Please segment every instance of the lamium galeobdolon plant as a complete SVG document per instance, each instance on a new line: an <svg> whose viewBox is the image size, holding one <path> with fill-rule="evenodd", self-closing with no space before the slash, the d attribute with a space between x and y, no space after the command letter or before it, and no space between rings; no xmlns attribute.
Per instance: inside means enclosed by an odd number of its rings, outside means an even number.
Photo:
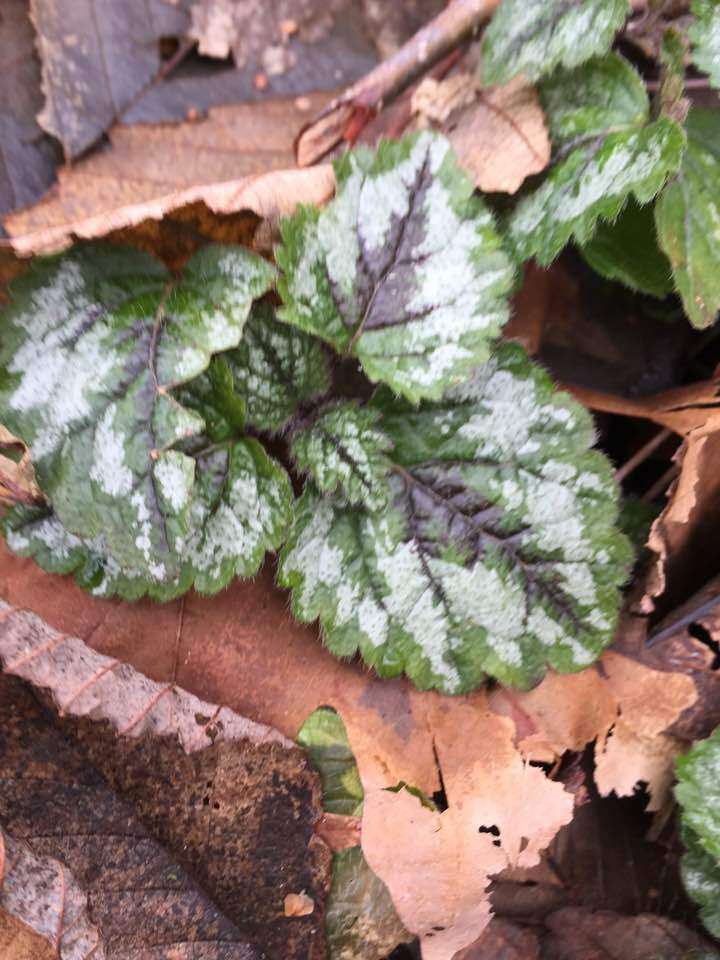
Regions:
<svg viewBox="0 0 720 960"><path fill-rule="evenodd" d="M9 549L56 573L71 574L94 595L169 600L192 588L208 595L258 571L267 551L279 551L277 582L291 591L293 612L300 621L319 621L326 646L339 657L360 656L383 677L406 673L417 686L457 694L477 687L487 675L523 688L539 681L547 667L570 672L589 666L611 640L632 550L617 525L618 497L610 462L595 449L592 418L515 344L500 339L519 265L531 257L546 265L572 240L597 272L662 297L674 282L693 324L710 324L720 304L717 263L720 167L717 112L686 111L682 97L684 46L675 35L666 39L661 93L652 107L642 79L629 62L608 50L628 11L622 0L595 0L569 5L562 0L503 0L484 37L482 68L487 83L504 82L518 71L537 81L554 145L553 162L498 219L472 187L443 136L427 132L349 152L336 163L337 195L322 209L302 207L284 223L275 266L241 247L206 246L175 277L147 253L106 245L83 245L55 258L36 260L14 285L0 324L0 422L29 445L44 504L7 509L2 522ZM692 55L717 83L715 34L700 25L720 20L716 3L696 0ZM649 223L653 256L641 264L631 253ZM712 230L687 229L700 221L716 225Z"/></svg>

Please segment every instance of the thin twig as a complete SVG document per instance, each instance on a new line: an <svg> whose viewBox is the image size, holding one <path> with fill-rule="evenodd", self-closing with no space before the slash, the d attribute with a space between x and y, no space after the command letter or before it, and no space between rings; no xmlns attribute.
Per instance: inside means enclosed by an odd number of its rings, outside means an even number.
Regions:
<svg viewBox="0 0 720 960"><path fill-rule="evenodd" d="M640 499L644 502L651 503L662 493L666 490L669 485L679 472L678 466L673 464Z"/></svg>
<svg viewBox="0 0 720 960"><path fill-rule="evenodd" d="M295 146L298 165L305 166L316 162L350 134L350 139L356 138L362 128L381 107L400 93L419 76L432 67L455 48L471 37L492 14L500 0L454 0L441 13L420 30L392 56L381 63L363 78L336 98L316 117L300 131Z"/></svg>
<svg viewBox="0 0 720 960"><path fill-rule="evenodd" d="M652 454L666 440L673 435L669 429L665 428L659 431L619 468L615 471L615 478L616 482L620 483Z"/></svg>

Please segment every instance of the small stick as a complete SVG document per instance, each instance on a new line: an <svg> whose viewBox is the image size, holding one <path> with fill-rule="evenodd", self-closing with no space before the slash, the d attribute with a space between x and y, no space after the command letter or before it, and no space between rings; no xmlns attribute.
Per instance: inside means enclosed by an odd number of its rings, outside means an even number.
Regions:
<svg viewBox="0 0 720 960"><path fill-rule="evenodd" d="M616 482L620 483L641 464L666 440L673 435L671 430L664 428L656 434L648 441L615 472L615 478Z"/></svg>
<svg viewBox="0 0 720 960"><path fill-rule="evenodd" d="M679 473L679 469L677 465L672 465L640 499L644 502L651 503L658 496L667 489L670 483L675 477Z"/></svg>
<svg viewBox="0 0 720 960"><path fill-rule="evenodd" d="M346 137L346 131L350 128L355 139L359 133L358 124L363 125L388 101L401 92L420 75L433 66L456 47L472 36L482 23L489 19L500 0L452 0L448 7L422 28L394 54L328 104L323 111L301 130L296 140L295 148L298 165L304 166L315 163Z"/></svg>

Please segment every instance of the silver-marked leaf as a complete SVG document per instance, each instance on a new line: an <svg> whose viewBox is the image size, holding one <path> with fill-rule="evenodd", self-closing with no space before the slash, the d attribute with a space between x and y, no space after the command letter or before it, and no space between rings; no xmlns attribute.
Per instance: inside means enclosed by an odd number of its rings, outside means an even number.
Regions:
<svg viewBox="0 0 720 960"><path fill-rule="evenodd" d="M716 862L720 861L720 778L717 773L720 768L720 727L709 738L696 742L690 750L676 761L677 784L675 788L675 796L681 808L683 825L692 831L700 848L711 856Z"/></svg>
<svg viewBox="0 0 720 960"><path fill-rule="evenodd" d="M692 0L691 9L696 19L687 32L693 48L693 61L696 67L707 74L715 87L720 87L720 0Z"/></svg>
<svg viewBox="0 0 720 960"><path fill-rule="evenodd" d="M653 205L640 206L632 197L614 222L599 221L589 242L580 247L581 254L593 269L603 277L621 282L630 288L662 299L673 291L672 269L668 259L659 247Z"/></svg>
<svg viewBox="0 0 720 960"><path fill-rule="evenodd" d="M483 82L488 85L505 83L521 72L532 82L551 72L559 65L572 69L594 56L605 53L611 47L615 34L623 24L628 13L627 0L502 0L483 38L481 67Z"/></svg>
<svg viewBox="0 0 720 960"><path fill-rule="evenodd" d="M464 379L472 368L488 356L490 343L508 318L507 299L514 273L487 207L473 195L473 184L457 165L450 143L440 135L424 132L396 142L382 142L376 152L361 148L344 156L336 165L337 195L322 212L305 207L283 225L283 244L275 253L283 272L278 284L284 302L279 318L325 339L339 352L356 356L371 381L383 381L413 402L426 398L438 399L447 387Z"/></svg>
<svg viewBox="0 0 720 960"><path fill-rule="evenodd" d="M86 540L70 532L51 508L14 508L3 517L2 526L9 548L19 555L32 557L44 569L52 573L74 573L78 582L97 596L116 596L134 601L147 593L155 599L166 601L185 593L192 585L201 593L212 594L225 587L235 577L252 577L261 566L265 553L278 547L291 521L293 497L289 479L283 468L268 456L257 440L246 438L230 444L216 445L195 457L195 484L190 512L190 529L184 543L176 544L182 565L176 578L150 582L144 569L120 566L109 551L103 534Z"/></svg>
<svg viewBox="0 0 720 960"><path fill-rule="evenodd" d="M361 407L355 402L347 402L326 408L307 426L294 433L292 440L292 452L299 468L309 473L317 487L323 492L340 494L348 504L364 506L369 510L377 510L385 507L389 495L388 474L390 463L386 455L393 445L381 429L381 411L368 407Z"/></svg>
<svg viewBox="0 0 720 960"><path fill-rule="evenodd" d="M80 248L63 257L38 262L12 286L12 303L2 316L2 343L0 347L0 409L3 421L29 444L39 483L63 528L86 544L101 544L101 553L121 571L132 572L150 593L159 593L184 578L187 547L196 529L195 501L202 502L195 460L180 447L204 432L204 419L175 399L171 391L205 370L213 354L238 344L253 299L266 291L274 279L273 267L241 248L207 247L192 257L178 283L152 258L135 250L95 246Z"/></svg>
<svg viewBox="0 0 720 960"><path fill-rule="evenodd" d="M720 202L720 115L717 111L693 108L689 113L686 123L687 147L679 173L667 186L657 201L655 215L660 242L672 265L675 284L682 298L685 311L693 326L703 328L713 324L720 309Z"/></svg>
<svg viewBox="0 0 720 960"><path fill-rule="evenodd" d="M534 257L543 265L549 264L572 237L581 245L590 238L598 218L613 220L632 193L641 204L651 200L680 165L685 144L682 127L666 116L650 122L648 97L642 80L630 64L617 55L594 60L571 72L558 72L542 84L541 93L551 130L556 157L545 180L537 189L520 200L508 221L509 237L520 259Z"/></svg>
<svg viewBox="0 0 720 960"><path fill-rule="evenodd" d="M720 937L720 863L703 849L693 831L686 828L681 831L686 851L681 860L681 878L686 891L699 907L700 917L705 928L716 938Z"/></svg>
<svg viewBox="0 0 720 960"><path fill-rule="evenodd" d="M555 393L548 378L516 345L503 344L469 382L450 391L442 401L415 409L381 394L374 402L383 412L382 429L393 441L390 506L381 513L347 508L309 487L297 505L294 526L280 558L279 583L293 590L292 611L303 622L319 618L328 647L338 656L360 655L384 677L406 672L417 686L456 694L476 687L487 673L510 685L528 686L541 677L547 664L564 673L588 666L612 638L622 584L631 553L628 542L616 528L617 496L609 462L590 448L594 433L588 413L564 394Z"/></svg>

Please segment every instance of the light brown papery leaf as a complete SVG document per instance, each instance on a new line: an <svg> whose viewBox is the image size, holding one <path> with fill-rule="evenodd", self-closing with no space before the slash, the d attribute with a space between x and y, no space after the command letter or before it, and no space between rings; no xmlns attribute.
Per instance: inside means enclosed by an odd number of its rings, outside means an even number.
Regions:
<svg viewBox="0 0 720 960"><path fill-rule="evenodd" d="M471 702L454 706L438 697L428 715L449 807L443 812L431 811L405 789L393 793L383 789L366 791L363 812L362 848L368 864L387 886L403 925L420 937L424 960L450 960L454 953L475 941L490 919L490 906L486 891L491 876L508 867L532 867L558 830L572 818L573 798L560 783L549 780L542 770L525 763L513 744L514 723L491 712L481 695L476 695ZM467 749L473 743L479 750Z"/></svg>
<svg viewBox="0 0 720 960"><path fill-rule="evenodd" d="M470 74L457 74L441 81L428 78L422 81L412 98L412 108L422 122L440 125L452 143L461 164L474 180L478 188L487 192L515 193L527 177L544 170L550 160L551 146L543 112L535 89L520 76L503 86L479 89Z"/></svg>
<svg viewBox="0 0 720 960"><path fill-rule="evenodd" d="M290 213L299 202L322 203L333 193L334 177L329 164L295 171L292 139L303 114L292 98L211 109L208 119L174 126L160 125L115 126L110 133L110 146L59 172L59 186L33 208L11 215L4 223L14 249L20 255L55 252L69 245L74 238L94 239L148 220L158 221L172 212L200 202L218 216L248 210L262 218L275 218ZM311 108L317 109L328 99L325 94L311 96Z"/></svg>
<svg viewBox="0 0 720 960"><path fill-rule="evenodd" d="M648 737L638 735L619 718L608 738L598 741L595 751L594 779L600 795L606 797L614 792L618 797L633 796L639 783L644 783L650 798L646 808L649 812L660 811L669 797L674 778L674 766L676 758L683 748L681 741L664 734Z"/></svg>
<svg viewBox="0 0 720 960"><path fill-rule="evenodd" d="M232 710L202 701L171 683L157 684L125 664L94 652L79 639L54 630L33 614L0 603L0 664L6 674L21 678L42 691L58 713L60 730L81 747L83 761L77 770L97 770L141 819L154 838L152 861L168 897L176 889L165 848L190 867L215 904L191 890L178 904L189 925L184 935L203 940L191 917L200 909L208 930L221 942L223 925L231 924L235 942L258 942L269 957L282 960L287 956L319 957L322 952L322 917L329 880L330 853L313 831L321 813L320 785L302 750L275 731L234 714ZM66 784L59 772L45 769L56 762L56 747L42 748L40 734L14 735L11 703L2 761L3 794L0 798L0 816L14 836L33 837L46 833L34 818L38 811L71 809L76 819L55 830L56 846L36 851L65 859L84 885L95 876L108 918L115 916L123 903L108 902L108 888L113 892L112 863L95 864L91 845L82 847L81 861L71 860L78 836L111 837L113 820L126 818L112 792L84 779L77 787L70 761L63 762L71 780ZM299 889L312 895L319 922L282 923L284 896ZM138 831L119 828L115 860L131 873L138 868L124 838ZM156 914L151 902L127 903L136 922ZM3 692L0 703L7 712L7 684L19 682L0 675ZM83 817L101 817L101 821L85 826ZM243 948L229 957L253 956ZM156 923L168 925L161 909ZM137 876L129 887L144 886ZM108 919L99 924L106 936ZM105 858L105 846L94 856ZM23 751L38 750L31 758ZM122 916L111 922L121 926Z"/></svg>
<svg viewBox="0 0 720 960"><path fill-rule="evenodd" d="M284 916L289 917L308 916L314 912L314 901L303 892L299 894L287 894L284 901Z"/></svg>
<svg viewBox="0 0 720 960"><path fill-rule="evenodd" d="M27 445L0 424L0 449L18 447L23 451L19 462L0 453L0 504L34 504L43 502L44 498L36 482L34 470Z"/></svg>
<svg viewBox="0 0 720 960"><path fill-rule="evenodd" d="M106 954L99 931L88 915L87 895L64 864L53 858L37 856L28 845L9 836L0 825L0 955L5 960L41 960L59 957L63 960L83 960L92 956L93 960L105 960Z"/></svg>

